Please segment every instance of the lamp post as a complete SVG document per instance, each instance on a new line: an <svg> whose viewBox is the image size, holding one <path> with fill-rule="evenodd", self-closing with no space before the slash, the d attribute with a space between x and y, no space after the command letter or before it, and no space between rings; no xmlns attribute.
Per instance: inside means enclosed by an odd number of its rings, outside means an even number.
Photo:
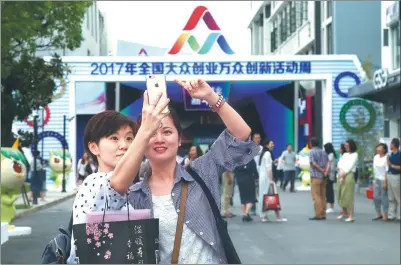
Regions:
<svg viewBox="0 0 401 265"><path fill-rule="evenodd" d="M65 167L66 151L64 147L63 149L63 160L62 158L63 164L63 171L62 188L62 192L66 192L66 176ZM64 140L66 137L66 124L67 120L69 122L73 120L75 116L69 118L68 119L66 115L63 115L63 134Z"/></svg>
<svg viewBox="0 0 401 265"><path fill-rule="evenodd" d="M36 110L33 114L34 133L33 144L34 148L33 165L33 170L31 180L31 186L33 198L32 204L37 205L38 203L38 199L40 191L39 182L39 175L37 171L37 143L38 126L37 123L38 113L37 115Z"/></svg>

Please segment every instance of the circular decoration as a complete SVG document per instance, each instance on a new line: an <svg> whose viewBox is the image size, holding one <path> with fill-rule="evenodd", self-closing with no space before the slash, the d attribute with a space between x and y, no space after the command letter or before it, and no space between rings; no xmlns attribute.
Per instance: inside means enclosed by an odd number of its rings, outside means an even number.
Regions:
<svg viewBox="0 0 401 265"><path fill-rule="evenodd" d="M376 112L374 108L371 104L364 100L363 100L355 99L357 100L352 100L343 105L343 106L340 112L340 121L344 129L349 132L352 133L358 134L366 131L374 127L376 120ZM346 115L352 106L361 106L365 108L369 113L369 120L367 124L361 127L354 127L350 125L346 119Z"/></svg>
<svg viewBox="0 0 401 265"><path fill-rule="evenodd" d="M43 123L43 125L38 125L38 127L40 127L44 126L49 122L50 118L50 110L48 106L44 106L45 115ZM34 127L34 125L33 121L29 120L27 119L29 118L25 118L24 120L30 127Z"/></svg>
<svg viewBox="0 0 401 265"><path fill-rule="evenodd" d="M64 136L57 132L53 131L47 131L40 133L37 137L39 143L39 141L49 137L56 138L61 144L64 149L68 150L68 143L65 138ZM35 148L33 144L32 143L30 147L33 157L34 155ZM43 154L41 154L40 160L43 161L45 161L46 163L49 162L43 159Z"/></svg>
<svg viewBox="0 0 401 265"><path fill-rule="evenodd" d="M342 97L347 98L348 98L348 93L345 93L340 90L339 84L342 78L346 77L350 77L354 79L357 86L358 85L362 82L361 81L360 79L355 73L348 71L346 71L341 73L335 78L334 83L334 88L337 94Z"/></svg>
<svg viewBox="0 0 401 265"><path fill-rule="evenodd" d="M60 80L60 84L61 88L59 92L57 94L53 95L52 99L53 101L58 99L62 97L64 94L66 90L66 82L64 78L61 78Z"/></svg>

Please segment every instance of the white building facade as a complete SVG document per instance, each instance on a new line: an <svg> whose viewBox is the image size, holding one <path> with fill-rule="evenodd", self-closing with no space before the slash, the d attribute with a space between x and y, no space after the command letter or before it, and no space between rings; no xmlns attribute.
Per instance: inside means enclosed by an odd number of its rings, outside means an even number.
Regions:
<svg viewBox="0 0 401 265"><path fill-rule="evenodd" d="M382 67L389 76L399 77L394 79L399 85L400 65L400 5L399 1L382 1L381 6L382 21L381 25L382 27L382 38L383 42L382 51ZM390 114L390 115L385 115L384 128L384 137L389 138L400 137L401 131L400 107L398 102L395 107L391 106L389 108L385 108L385 114ZM392 115L390 113L398 113L398 115ZM395 109L392 111L389 109Z"/></svg>
<svg viewBox="0 0 401 265"><path fill-rule="evenodd" d="M380 2L352 1L301 1L251 1L251 7L253 14L249 26L251 33L251 41L252 55L311 55L320 50L320 54L329 55L356 55L360 61L369 61L375 69L381 68L381 35L380 31L381 25ZM373 109L381 106L375 102L349 98L348 93L350 88L363 82L367 74L363 72L361 77L357 77L344 68L335 70L337 75L332 81L332 100L330 110L324 107L326 103L323 97L314 97L312 112L319 112L316 106L320 106L324 116L328 110L332 116L332 142L336 147L350 137L356 139L355 131L352 127L357 128L356 107L349 107L359 105L358 109L365 109L366 121L375 121L375 125L364 131L372 130L376 134L382 134L383 128L383 121L380 115L376 115ZM318 119L312 122L315 128L323 126ZM321 85L323 90L329 85L322 82ZM319 137L318 129L314 136ZM314 46L320 43L319 49ZM313 82L318 80L309 80Z"/></svg>

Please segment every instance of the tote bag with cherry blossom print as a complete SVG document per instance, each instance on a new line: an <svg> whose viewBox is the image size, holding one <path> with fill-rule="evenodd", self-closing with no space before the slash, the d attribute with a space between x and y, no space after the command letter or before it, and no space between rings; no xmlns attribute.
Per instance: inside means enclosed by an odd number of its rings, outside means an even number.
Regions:
<svg viewBox="0 0 401 265"><path fill-rule="evenodd" d="M97 212L91 213L93 218L88 218L86 223L73 225L74 241L76 252L76 262L83 264L157 264L159 260L159 219L138 219L138 213L144 215L139 212L145 210L129 210L128 208L126 213L125 210L119 211L111 211ZM95 215L101 215L100 221ZM107 210L107 199L105 208Z"/></svg>

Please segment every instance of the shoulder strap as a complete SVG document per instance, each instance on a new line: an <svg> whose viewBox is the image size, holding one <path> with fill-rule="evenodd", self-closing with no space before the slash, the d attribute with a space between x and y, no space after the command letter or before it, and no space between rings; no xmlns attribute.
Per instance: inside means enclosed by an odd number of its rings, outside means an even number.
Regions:
<svg viewBox="0 0 401 265"><path fill-rule="evenodd" d="M171 263L174 264L178 264L179 253L180 249L183 230L183 226L185 213L185 207L187 198L188 190L188 184L189 183L185 182L182 185L181 189L180 210L178 217L175 236L174 245Z"/></svg>
<svg viewBox="0 0 401 265"><path fill-rule="evenodd" d="M73 222L73 213L71 213L71 214L70 220L68 226L68 230L71 234L72 236Z"/></svg>
<svg viewBox="0 0 401 265"><path fill-rule="evenodd" d="M205 183L199 175L193 170L191 166L190 166L185 170L187 170L189 174L193 177L198 184L199 184L207 198L212 211L215 219L217 223L217 220L221 219L221 215L216 202L209 189L206 185Z"/></svg>

